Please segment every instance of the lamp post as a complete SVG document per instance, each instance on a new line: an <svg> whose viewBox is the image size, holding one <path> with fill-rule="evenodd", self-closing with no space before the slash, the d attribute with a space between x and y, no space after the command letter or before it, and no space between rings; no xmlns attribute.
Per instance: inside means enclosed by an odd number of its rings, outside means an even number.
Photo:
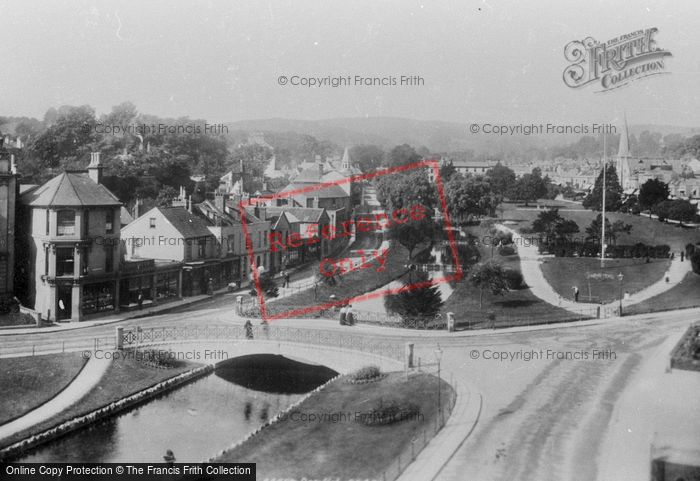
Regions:
<svg viewBox="0 0 700 481"><path fill-rule="evenodd" d="M623 272L619 272L618 276L617 274L617 278L619 281L619 312L620 318L622 315L622 282L624 278Z"/></svg>
<svg viewBox="0 0 700 481"><path fill-rule="evenodd" d="M438 419L441 427L442 423L442 415L441 392L441 360L443 352L438 343L435 352L435 356L437 361L438 371Z"/></svg>

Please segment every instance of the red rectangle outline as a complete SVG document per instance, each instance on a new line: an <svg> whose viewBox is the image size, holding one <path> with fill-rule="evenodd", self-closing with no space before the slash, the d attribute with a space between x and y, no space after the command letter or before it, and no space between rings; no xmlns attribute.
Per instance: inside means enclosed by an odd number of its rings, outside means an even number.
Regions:
<svg viewBox="0 0 700 481"><path fill-rule="evenodd" d="M265 322L280 319L288 319L300 315L340 306L346 304L395 294L401 291L418 289L446 282L461 280L463 273L449 215L438 161L433 159L384 169L370 173L356 175L333 181L325 182L302 188L276 193L270 196L256 197L256 201L271 201L281 198L286 198L297 194L311 192L324 189L330 186L341 185L355 181L367 180L382 176L424 167L432 167L436 184L445 227L447 232L448 242L454 261L455 273L436 279L385 290L378 292L364 294L343 300L338 300L315 306L295 309L271 316L267 315L263 293L260 286L260 279L251 238L248 228L245 207L254 206L251 199L239 202L239 207L245 239L245 243L253 276L262 318Z"/></svg>

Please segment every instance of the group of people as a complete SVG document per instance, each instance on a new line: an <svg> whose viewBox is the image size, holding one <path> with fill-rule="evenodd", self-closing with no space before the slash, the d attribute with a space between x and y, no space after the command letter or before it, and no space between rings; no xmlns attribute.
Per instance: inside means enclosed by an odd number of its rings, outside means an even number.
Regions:
<svg viewBox="0 0 700 481"><path fill-rule="evenodd" d="M340 325L354 325L355 321L355 316L351 304L347 304L342 306L340 310Z"/></svg>

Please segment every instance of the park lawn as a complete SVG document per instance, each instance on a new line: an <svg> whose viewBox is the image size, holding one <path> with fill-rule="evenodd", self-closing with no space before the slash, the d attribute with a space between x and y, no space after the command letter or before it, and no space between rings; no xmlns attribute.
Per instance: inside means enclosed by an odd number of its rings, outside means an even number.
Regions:
<svg viewBox="0 0 700 481"><path fill-rule="evenodd" d="M43 355L27 357L5 358L0 358L0 385L6 388L0 398L0 424L6 423L34 409L54 397L68 385L80 371L86 362L78 352Z"/></svg>
<svg viewBox="0 0 700 481"><path fill-rule="evenodd" d="M508 327L512 326L577 320L583 317L543 301L532 293L529 288L508 291L502 296L494 295L487 291L483 292L483 307L480 307L480 290L471 284L469 270L465 270L462 280L454 283L455 290L443 305L441 311L443 315L448 312L454 312L458 328ZM519 255L500 256L495 248L493 258L505 267L521 270ZM477 226L465 229L470 233L480 239L485 238L488 234L489 227ZM480 242L478 247L481 255L480 263L491 259L491 246ZM489 319L489 315L496 316L493 322Z"/></svg>
<svg viewBox="0 0 700 481"><path fill-rule="evenodd" d="M389 480L396 471L396 462L400 455L403 466L408 461L411 441L418 438L417 446L431 439L434 434L438 419L437 399L438 378L428 374L411 375L407 381L404 373L391 373L381 381L364 384L348 384L343 377L337 379L306 399L283 419L267 427L240 445L222 454L216 462L256 462L258 479L334 479L338 476L356 479L383 479L383 472ZM389 399L410 401L420 407L420 415L387 425L369 426L354 421L355 413L364 412ZM455 392L445 381L440 381L442 403L445 409L453 404ZM301 421L300 417L312 414L319 415L323 414L336 415L336 422Z"/></svg>
<svg viewBox="0 0 700 481"><path fill-rule="evenodd" d="M382 287L404 274L407 270L405 266L408 261L408 250L396 242L390 245L384 270L378 272L379 263L375 260L370 263L371 267L356 270L340 276L341 280L333 287L325 283L320 283L315 294L313 288L298 292L288 297L266 300L266 308L269 315L277 314L320 305L330 301L330 296L334 294L338 301L353 298ZM293 317L322 317L319 311L296 315Z"/></svg>
<svg viewBox="0 0 700 481"><path fill-rule="evenodd" d="M700 242L700 229L682 227L677 224L669 224L641 215L636 215L614 212L610 212L605 215L612 222L619 220L632 225L632 229L629 235L621 234L617 240L617 244L624 245L634 244L640 242L650 245L659 245L668 244L677 255L683 250L687 244ZM578 225L580 231L575 237L585 237L585 230L596 217L598 213L594 211L586 210L578 204L552 201L546 201L548 205L561 205L560 215L566 219L574 220ZM504 205L503 220L510 226L517 230L530 227L540 211L535 209L527 210L520 209L514 204L508 203Z"/></svg>
<svg viewBox="0 0 700 481"><path fill-rule="evenodd" d="M32 435L54 427L77 416L81 416L128 396L150 387L165 380L200 366L201 364L183 361L176 367L169 369L161 369L149 366L133 358L113 359L103 377L93 390L84 397L80 401L51 419L2 440L1 447L10 445ZM76 357L81 353L75 353Z"/></svg>
<svg viewBox="0 0 700 481"><path fill-rule="evenodd" d="M604 269L600 265L600 259L594 258L562 257L550 257L540 266L545 278L557 293L567 299L574 300L573 286L577 286L579 290L579 300L585 302L608 303L620 298L620 293L628 292L631 294L641 290L658 281L663 279L664 273L668 270L671 261L667 259L650 259L649 264L643 259L606 259ZM625 276L621 284L617 277L620 272Z"/></svg>
<svg viewBox="0 0 700 481"><path fill-rule="evenodd" d="M689 272L681 282L666 292L625 308L625 314L628 315L687 308L700 307L700 275Z"/></svg>

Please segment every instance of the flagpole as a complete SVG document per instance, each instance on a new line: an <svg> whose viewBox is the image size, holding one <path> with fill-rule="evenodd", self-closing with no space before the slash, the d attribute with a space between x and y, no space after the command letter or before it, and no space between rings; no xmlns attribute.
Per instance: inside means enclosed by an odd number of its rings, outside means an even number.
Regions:
<svg viewBox="0 0 700 481"><path fill-rule="evenodd" d="M603 157L603 163L602 202L602 221L601 244L601 269L604 268L605 252L605 235L606 193L607 188L606 181L607 160L606 143L606 135L604 132L603 137L604 148Z"/></svg>

